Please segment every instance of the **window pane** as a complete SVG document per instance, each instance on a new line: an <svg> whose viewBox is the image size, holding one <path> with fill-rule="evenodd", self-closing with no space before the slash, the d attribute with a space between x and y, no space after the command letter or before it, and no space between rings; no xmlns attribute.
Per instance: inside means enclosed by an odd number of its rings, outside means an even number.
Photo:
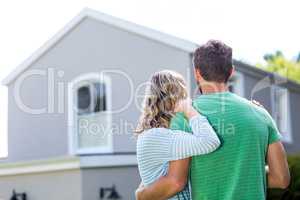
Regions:
<svg viewBox="0 0 300 200"><path fill-rule="evenodd" d="M106 107L106 91L105 84L103 83L93 83L94 87L94 91L95 95L94 97L95 105L94 112L106 111L104 110L108 109Z"/></svg>
<svg viewBox="0 0 300 200"><path fill-rule="evenodd" d="M89 148L95 148L104 147L108 145L109 140L110 128L109 130L110 124L107 115L101 113L97 113L93 115L82 115L78 117L78 146L80 149Z"/></svg>
<svg viewBox="0 0 300 200"><path fill-rule="evenodd" d="M90 109L89 109L91 102L91 95L90 91L89 86L83 86L78 89L77 96L77 104L78 112L79 114L83 114L90 113Z"/></svg>
<svg viewBox="0 0 300 200"><path fill-rule="evenodd" d="M276 115L278 127L282 134L286 133L288 130L288 126L287 128L288 122L288 111L287 92L288 94L287 89L279 88L277 89L276 90L275 95Z"/></svg>
<svg viewBox="0 0 300 200"><path fill-rule="evenodd" d="M234 87L234 86L231 81L228 86L229 91L231 92L235 92Z"/></svg>

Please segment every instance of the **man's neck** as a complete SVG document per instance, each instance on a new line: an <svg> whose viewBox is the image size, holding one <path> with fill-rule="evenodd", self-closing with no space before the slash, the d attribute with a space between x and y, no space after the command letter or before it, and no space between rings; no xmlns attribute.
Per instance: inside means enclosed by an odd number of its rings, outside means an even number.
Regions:
<svg viewBox="0 0 300 200"><path fill-rule="evenodd" d="M205 83L200 84L201 89L203 94L208 94L215 93L226 92L228 91L228 87L226 83L209 82L205 82Z"/></svg>

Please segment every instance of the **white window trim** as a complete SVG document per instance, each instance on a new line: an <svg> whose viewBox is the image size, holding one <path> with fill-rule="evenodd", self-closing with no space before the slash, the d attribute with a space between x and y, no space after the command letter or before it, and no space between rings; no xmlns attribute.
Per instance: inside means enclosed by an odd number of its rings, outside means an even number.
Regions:
<svg viewBox="0 0 300 200"><path fill-rule="evenodd" d="M98 80L105 83L107 101L106 102L106 111L102 111L107 113L110 128L112 125L112 117L111 113L112 107L112 102L111 79L107 76L102 73L87 73L79 76L72 80L68 85L68 135L69 153L72 155L78 154L81 155L85 154L106 153L113 153L113 135L111 134L108 135L108 145L104 147L96 147L80 149L77 145L78 145L78 135L73 131L77 129L76 128L75 118L73 107L74 109L74 88L77 88L86 84L84 81L94 80Z"/></svg>
<svg viewBox="0 0 300 200"><path fill-rule="evenodd" d="M288 111L287 120L287 132L284 138L283 136L282 139L283 142L291 144L293 142L292 138L292 134L291 117L290 98L290 94L288 89L277 85L273 85L271 88L271 96L272 114L273 118L276 119L276 103L274 98L275 94L274 93L276 89L287 89L287 113ZM276 120L275 122L277 123Z"/></svg>
<svg viewBox="0 0 300 200"><path fill-rule="evenodd" d="M236 71L235 71L233 75L234 78L238 80L237 81L238 84L236 88L237 90L237 92L234 92L238 95L242 97L245 97L245 89L244 78L244 74L240 72Z"/></svg>

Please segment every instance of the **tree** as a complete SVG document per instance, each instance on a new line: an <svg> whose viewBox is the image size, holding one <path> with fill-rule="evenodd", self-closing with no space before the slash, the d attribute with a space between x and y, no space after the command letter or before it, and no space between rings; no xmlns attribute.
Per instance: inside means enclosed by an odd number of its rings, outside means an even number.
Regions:
<svg viewBox="0 0 300 200"><path fill-rule="evenodd" d="M258 67L268 71L277 73L282 76L286 77L289 79L297 82L300 83L300 52L298 56L295 60L290 60L286 59L282 52L278 51L273 54L266 54L264 57L265 63L263 64L259 64L257 65Z"/></svg>

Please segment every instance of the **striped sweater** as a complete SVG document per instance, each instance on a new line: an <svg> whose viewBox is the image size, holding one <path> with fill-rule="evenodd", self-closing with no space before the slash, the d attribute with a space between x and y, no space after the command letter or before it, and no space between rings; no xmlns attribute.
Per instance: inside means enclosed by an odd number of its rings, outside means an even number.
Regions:
<svg viewBox="0 0 300 200"><path fill-rule="evenodd" d="M182 131L163 128L154 128L145 131L138 136L137 145L137 156L139 171L143 184L147 186L155 182L158 178L167 174L169 166L169 161L179 160L182 159L197 155L207 154L217 149L220 144L220 142L215 132L209 123L206 117L202 116L200 114L190 119L189 123L192 129L193 135ZM172 197L171 200L192 200L189 189L189 185L187 185L184 190Z"/></svg>

